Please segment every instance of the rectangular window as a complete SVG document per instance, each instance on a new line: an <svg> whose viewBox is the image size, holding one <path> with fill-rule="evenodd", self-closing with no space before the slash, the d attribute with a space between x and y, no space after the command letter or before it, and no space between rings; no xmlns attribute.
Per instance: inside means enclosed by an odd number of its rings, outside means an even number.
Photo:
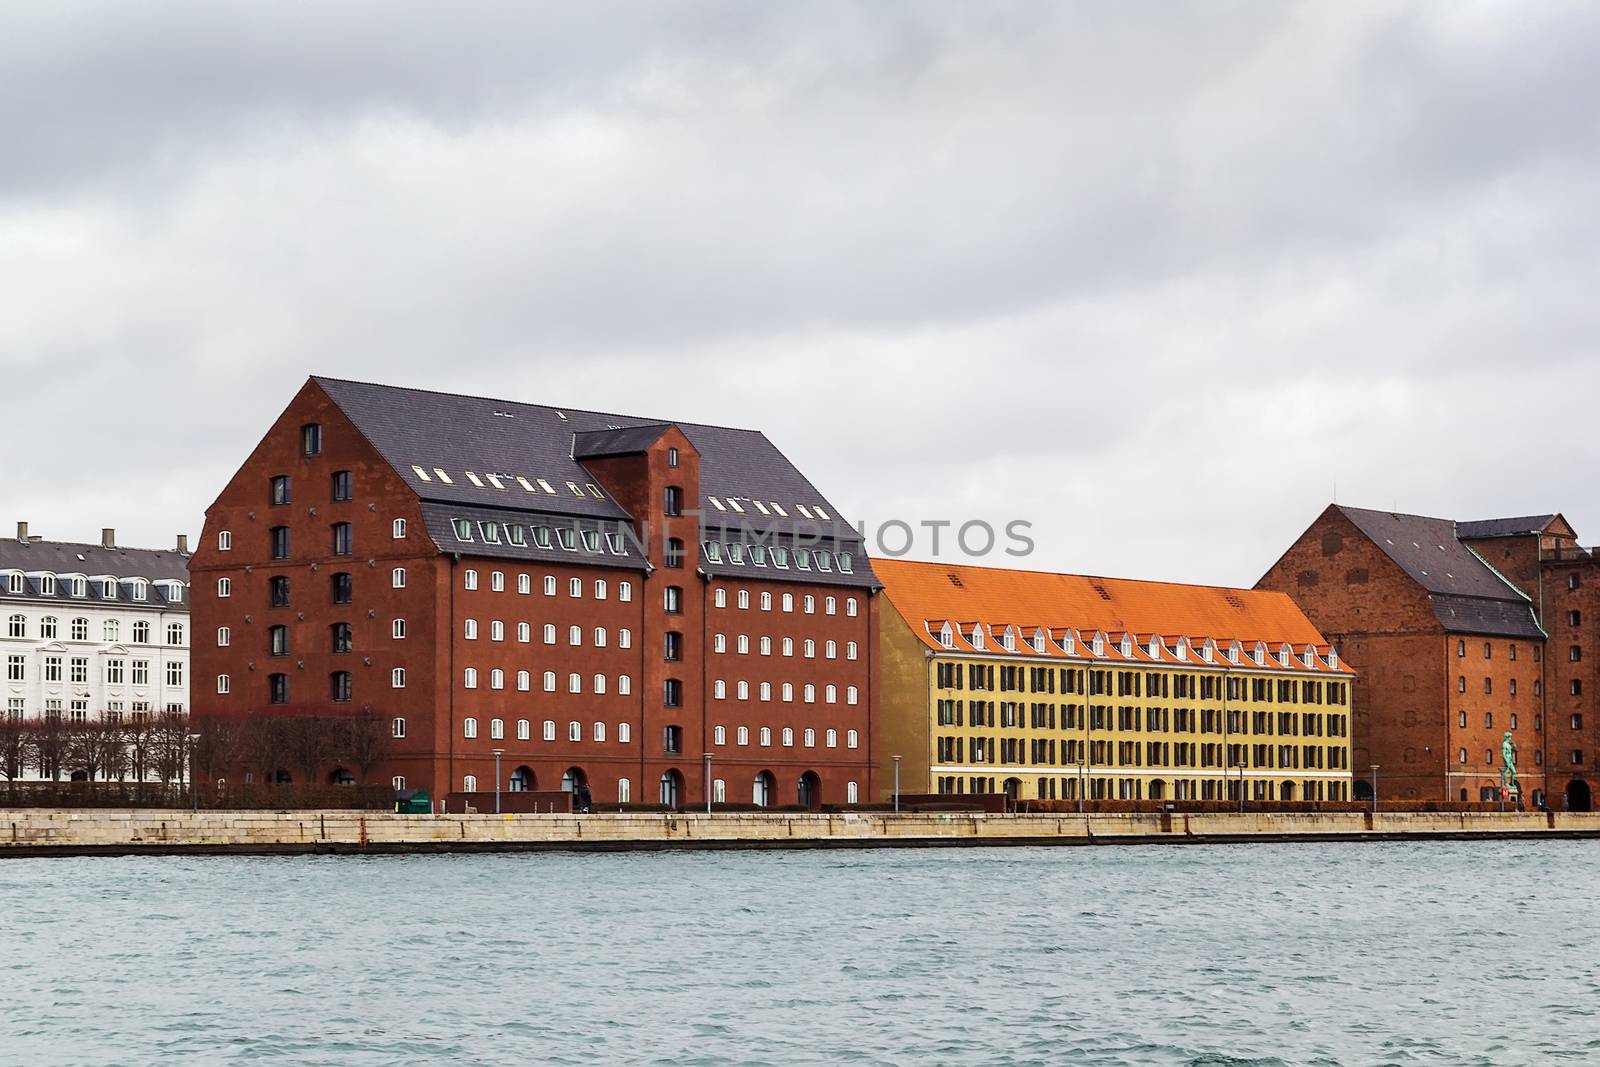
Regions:
<svg viewBox="0 0 1600 1067"><path fill-rule="evenodd" d="M307 456L315 456L321 454L321 428L319 424L307 424L302 427L302 453Z"/></svg>
<svg viewBox="0 0 1600 1067"><path fill-rule="evenodd" d="M352 475L350 471L336 471L331 476L331 499L335 502L351 501L352 497Z"/></svg>
<svg viewBox="0 0 1600 1067"><path fill-rule="evenodd" d="M353 540L351 523L337 523L332 526L332 553L336 556L350 556L353 552Z"/></svg>

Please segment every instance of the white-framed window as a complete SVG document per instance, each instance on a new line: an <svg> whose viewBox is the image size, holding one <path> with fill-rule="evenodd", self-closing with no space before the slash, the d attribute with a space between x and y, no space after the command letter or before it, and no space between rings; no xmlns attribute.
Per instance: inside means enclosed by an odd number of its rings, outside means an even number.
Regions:
<svg viewBox="0 0 1600 1067"><path fill-rule="evenodd" d="M568 692L574 694L581 694L582 690L582 675L577 672L570 672L568 680Z"/></svg>
<svg viewBox="0 0 1600 1067"><path fill-rule="evenodd" d="M592 741L604 743L606 739L606 728L604 722L596 721L592 727Z"/></svg>
<svg viewBox="0 0 1600 1067"><path fill-rule="evenodd" d="M392 523L392 539L397 540L404 539L407 535L407 520L404 518L395 518Z"/></svg>
<svg viewBox="0 0 1600 1067"><path fill-rule="evenodd" d="M715 608L726 608L726 589L719 587L715 589L713 596Z"/></svg>
<svg viewBox="0 0 1600 1067"><path fill-rule="evenodd" d="M631 784L629 779L625 778L621 778L618 782L618 802L624 804L629 803L631 798Z"/></svg>
<svg viewBox="0 0 1600 1067"><path fill-rule="evenodd" d="M824 610L825 614L830 615L836 614L836 598L832 596L826 596L824 602Z"/></svg>
<svg viewBox="0 0 1600 1067"><path fill-rule="evenodd" d="M581 646L583 630L581 626L577 625L570 625L568 635L568 642L570 646Z"/></svg>
<svg viewBox="0 0 1600 1067"><path fill-rule="evenodd" d="M815 658L816 651L814 639L804 639L803 646L803 654L804 658Z"/></svg>
<svg viewBox="0 0 1600 1067"><path fill-rule="evenodd" d="M184 683L184 663L180 660L170 660L166 662L165 673L165 682L168 687L181 687Z"/></svg>
<svg viewBox="0 0 1600 1067"><path fill-rule="evenodd" d="M531 576L525 572L518 575L518 593L521 595L527 595L531 594Z"/></svg>
<svg viewBox="0 0 1600 1067"><path fill-rule="evenodd" d="M749 591L744 589L738 590L738 609L748 609L750 605Z"/></svg>
<svg viewBox="0 0 1600 1067"><path fill-rule="evenodd" d="M544 595L551 596L555 596L557 591L557 581L555 575L545 575L543 583L543 587Z"/></svg>
<svg viewBox="0 0 1600 1067"><path fill-rule="evenodd" d="M837 687L833 684L826 684L824 691L824 699L825 703L833 704L837 702Z"/></svg>
<svg viewBox="0 0 1600 1067"><path fill-rule="evenodd" d="M785 747L793 747L794 743L794 730L788 726L782 729L782 745Z"/></svg>
<svg viewBox="0 0 1600 1067"><path fill-rule="evenodd" d="M103 640L110 642L116 642L120 640L120 621L112 618L104 621L102 628Z"/></svg>
<svg viewBox="0 0 1600 1067"><path fill-rule="evenodd" d="M802 739L802 746L810 748L816 746L816 734L814 728L807 728L803 730Z"/></svg>
<svg viewBox="0 0 1600 1067"><path fill-rule="evenodd" d="M542 738L546 741L556 741L556 724L554 720L545 720L542 725Z"/></svg>
<svg viewBox="0 0 1600 1067"><path fill-rule="evenodd" d="M758 735L758 739L760 747L770 747L772 743L772 732L770 727L760 727Z"/></svg>
<svg viewBox="0 0 1600 1067"><path fill-rule="evenodd" d="M595 579L593 585L593 594L595 599L599 600L603 600L607 599L607 583L605 579Z"/></svg>
<svg viewBox="0 0 1600 1067"><path fill-rule="evenodd" d="M856 598L852 597L846 599L846 615L852 617L858 615L858 606Z"/></svg>
<svg viewBox="0 0 1600 1067"><path fill-rule="evenodd" d="M397 738L404 738L406 735L406 720L402 717L397 717L392 719L391 726L391 736Z"/></svg>
<svg viewBox="0 0 1600 1067"><path fill-rule="evenodd" d="M468 717L463 720L464 737L470 739L475 739L478 735L477 719L473 717Z"/></svg>
<svg viewBox="0 0 1600 1067"><path fill-rule="evenodd" d="M569 578L569 596L573 598L582 598L583 584L582 579L575 577Z"/></svg>
<svg viewBox="0 0 1600 1067"><path fill-rule="evenodd" d="M726 803L726 783L724 779L713 779L713 803Z"/></svg>
<svg viewBox="0 0 1600 1067"><path fill-rule="evenodd" d="M580 742L582 739L582 727L580 722L576 721L570 721L568 729L568 738L569 742Z"/></svg>
<svg viewBox="0 0 1600 1067"><path fill-rule="evenodd" d="M759 603L761 611L771 611L773 606L773 598L770 591L763 591L760 595Z"/></svg>
<svg viewBox="0 0 1600 1067"><path fill-rule="evenodd" d="M228 647L231 642L231 631L229 627L225 626L217 628L216 639L216 643L218 647ZM15 634L12 636L21 636Z"/></svg>
<svg viewBox="0 0 1600 1067"><path fill-rule="evenodd" d="M618 584L618 600L622 602L630 602L632 598L632 586L631 582L621 580Z"/></svg>
<svg viewBox="0 0 1600 1067"><path fill-rule="evenodd" d="M217 546L219 551L230 551L232 547L232 540L231 531L226 530L218 531L218 539Z"/></svg>
<svg viewBox="0 0 1600 1067"><path fill-rule="evenodd" d="M476 668L467 667L464 671L463 682L464 688L471 689L477 688L478 682L478 672Z"/></svg>
<svg viewBox="0 0 1600 1067"><path fill-rule="evenodd" d="M493 668L490 673L490 688L496 690L500 690L504 688L504 670L499 668Z"/></svg>
<svg viewBox="0 0 1600 1067"><path fill-rule="evenodd" d="M463 627L464 640L476 640L478 637L478 623L476 619L469 618L464 620Z"/></svg>
<svg viewBox="0 0 1600 1067"><path fill-rule="evenodd" d="M490 641L500 642L504 641L504 623L499 620L492 620L490 624Z"/></svg>
<svg viewBox="0 0 1600 1067"><path fill-rule="evenodd" d="M517 627L517 641L520 643L529 643L531 640L531 625L525 622L520 622Z"/></svg>
<svg viewBox="0 0 1600 1067"><path fill-rule="evenodd" d="M392 668L391 675L391 687L398 689L405 688L406 680L406 673L405 668L401 667Z"/></svg>
<svg viewBox="0 0 1600 1067"><path fill-rule="evenodd" d="M406 786L406 780L404 776L393 776L391 780L392 788L396 790L404 790Z"/></svg>
<svg viewBox="0 0 1600 1067"><path fill-rule="evenodd" d="M529 720L525 719L520 719L517 724L516 733L517 739L525 741L530 739L531 733L531 724Z"/></svg>
<svg viewBox="0 0 1600 1067"><path fill-rule="evenodd" d="M789 637L783 637L781 647L781 654L786 657L792 657L794 653L794 648L793 639Z"/></svg>
<svg viewBox="0 0 1600 1067"><path fill-rule="evenodd" d="M631 648L631 629L623 628L618 630L618 648L625 649Z"/></svg>
<svg viewBox="0 0 1600 1067"><path fill-rule="evenodd" d="M770 636L761 636L759 644L759 651L762 656L769 656L772 654L772 644Z"/></svg>
<svg viewBox="0 0 1600 1067"><path fill-rule="evenodd" d="M606 693L606 675L597 672L592 679L592 690L595 694L602 695Z"/></svg>
<svg viewBox="0 0 1600 1067"><path fill-rule="evenodd" d="M804 597L804 613L810 614L814 614L816 610L816 599L814 595L806 594Z"/></svg>
<svg viewBox="0 0 1600 1067"><path fill-rule="evenodd" d="M713 727L713 744L721 746L726 744L726 727L720 725Z"/></svg>
<svg viewBox="0 0 1600 1067"><path fill-rule="evenodd" d="M216 678L216 692L219 694L228 694L230 691L230 677L226 674L219 674Z"/></svg>
<svg viewBox="0 0 1600 1067"><path fill-rule="evenodd" d="M402 567L397 567L392 570L392 588L401 589L406 587L406 569Z"/></svg>
<svg viewBox="0 0 1600 1067"><path fill-rule="evenodd" d="M858 688L853 685L846 688L846 702L850 705L856 705L858 702Z"/></svg>
<svg viewBox="0 0 1600 1067"><path fill-rule="evenodd" d="M491 739L504 739L504 721L497 717L490 720L490 735Z"/></svg>
<svg viewBox="0 0 1600 1067"><path fill-rule="evenodd" d="M618 743L630 743L631 739L631 724L626 722L618 723L617 730L617 737Z"/></svg>
<svg viewBox="0 0 1600 1067"><path fill-rule="evenodd" d="M548 623L543 626L543 643L550 645L555 645L557 638L556 625Z"/></svg>
<svg viewBox="0 0 1600 1067"><path fill-rule="evenodd" d="M402 618L392 619L391 628L391 635L392 639L400 640L406 638L406 620Z"/></svg>
<svg viewBox="0 0 1600 1067"><path fill-rule="evenodd" d="M837 642L829 638L824 645L824 654L826 659L833 659L837 658Z"/></svg>
<svg viewBox="0 0 1600 1067"><path fill-rule="evenodd" d="M478 589L478 572L474 569L467 569L464 573L464 588L470 591Z"/></svg>
<svg viewBox="0 0 1600 1067"><path fill-rule="evenodd" d="M11 638L24 638L26 634L26 617L21 613L11 615L8 620L7 636Z"/></svg>
<svg viewBox="0 0 1600 1067"><path fill-rule="evenodd" d="M849 660L856 660L858 657L858 649L857 642L849 640L846 644L846 658Z"/></svg>
<svg viewBox="0 0 1600 1067"><path fill-rule="evenodd" d="M858 734L856 730L852 729L847 731L846 736L846 747L852 749L858 748Z"/></svg>
<svg viewBox="0 0 1600 1067"><path fill-rule="evenodd" d="M726 698L726 680L718 679L713 681L713 699L721 700Z"/></svg>
<svg viewBox="0 0 1600 1067"><path fill-rule="evenodd" d="M531 686L531 676L529 671L525 670L519 670L516 676L517 690L523 692L529 691Z"/></svg>
<svg viewBox="0 0 1600 1067"><path fill-rule="evenodd" d="M503 592L505 588L505 573L499 570L491 572L491 591L498 592Z"/></svg>
<svg viewBox="0 0 1600 1067"><path fill-rule="evenodd" d="M829 748L836 748L838 745L838 733L836 729L830 728L825 731L825 746Z"/></svg>
<svg viewBox="0 0 1600 1067"><path fill-rule="evenodd" d="M220 577L217 581L217 598L227 598L231 596L231 579L227 577Z"/></svg>
<svg viewBox="0 0 1600 1067"><path fill-rule="evenodd" d="M477 778L475 775L465 775L463 778L463 791L469 793L476 792L478 787Z"/></svg>
<svg viewBox="0 0 1600 1067"><path fill-rule="evenodd" d="M758 692L760 701L770 701L772 696L772 687L770 682L764 681L760 683Z"/></svg>
<svg viewBox="0 0 1600 1067"><path fill-rule="evenodd" d="M793 702L794 698L794 687L792 683L784 682L781 688L781 698L783 702Z"/></svg>
<svg viewBox="0 0 1600 1067"><path fill-rule="evenodd" d="M617 694L626 696L631 694L631 677L628 675L619 675L617 683Z"/></svg>
<svg viewBox="0 0 1600 1067"><path fill-rule="evenodd" d="M781 610L784 612L793 612L794 608L794 599L792 593L784 592L781 598Z"/></svg>
<svg viewBox="0 0 1600 1067"><path fill-rule="evenodd" d="M726 653L726 635L719 633L714 635L713 640L713 653ZM19 634L13 634L13 636L22 636Z"/></svg>
<svg viewBox="0 0 1600 1067"><path fill-rule="evenodd" d="M737 699L742 700L748 700L749 696L749 683L745 680L738 680L736 689Z"/></svg>
<svg viewBox="0 0 1600 1067"><path fill-rule="evenodd" d="M737 636L737 653L743 655L748 654L749 650L749 636L742 634Z"/></svg>
<svg viewBox="0 0 1600 1067"><path fill-rule="evenodd" d="M557 677L555 671L545 671L542 678L543 688L544 692L555 692L557 687Z"/></svg>
<svg viewBox="0 0 1600 1067"><path fill-rule="evenodd" d="M846 804L854 804L858 803L858 784L853 781L846 782Z"/></svg>
<svg viewBox="0 0 1600 1067"><path fill-rule="evenodd" d="M594 647L606 647L607 643L607 630L603 627L595 627L593 633L593 643Z"/></svg>
<svg viewBox="0 0 1600 1067"><path fill-rule="evenodd" d="M749 742L749 728L745 726L739 726L736 731L736 743L741 746L748 746Z"/></svg>

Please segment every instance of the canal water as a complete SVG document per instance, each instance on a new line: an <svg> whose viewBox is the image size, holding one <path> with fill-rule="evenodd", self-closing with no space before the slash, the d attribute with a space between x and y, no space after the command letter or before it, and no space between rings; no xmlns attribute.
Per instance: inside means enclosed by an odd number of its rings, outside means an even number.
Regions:
<svg viewBox="0 0 1600 1067"><path fill-rule="evenodd" d="M278 1063L689 1064L1592 1064L1600 1062L1600 843L1491 841L849 851L259 858L0 859L0 1062L8 1064Z"/></svg>

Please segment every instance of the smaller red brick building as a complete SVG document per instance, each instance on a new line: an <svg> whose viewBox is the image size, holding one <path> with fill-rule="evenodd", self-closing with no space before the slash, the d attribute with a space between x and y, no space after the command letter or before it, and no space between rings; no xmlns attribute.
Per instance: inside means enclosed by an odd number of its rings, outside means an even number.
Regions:
<svg viewBox="0 0 1600 1067"><path fill-rule="evenodd" d="M595 802L659 802L678 807L714 801L809 806L874 799L876 581L857 532L765 436L756 431L646 419L313 377L306 383L214 502L193 561L194 713L198 720L307 712L330 716L373 708L391 725L391 745L374 777L434 794L494 790L523 791L588 788ZM252 780L294 777L272 754L242 753L231 772ZM317 777L344 782L351 772L331 759Z"/></svg>
<svg viewBox="0 0 1600 1067"><path fill-rule="evenodd" d="M1517 748L1518 777L1526 804L1545 797L1547 759L1543 683L1546 638L1531 598L1462 541L1452 520L1330 505L1256 584L1289 594L1356 670L1351 759L1359 795L1370 795L1368 769L1376 763L1380 799L1485 800L1498 794L1503 739L1509 732Z"/></svg>

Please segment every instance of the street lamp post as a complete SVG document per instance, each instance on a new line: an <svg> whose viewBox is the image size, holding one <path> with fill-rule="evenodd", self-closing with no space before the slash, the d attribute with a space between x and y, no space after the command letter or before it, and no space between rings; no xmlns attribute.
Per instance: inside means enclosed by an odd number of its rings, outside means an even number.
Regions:
<svg viewBox="0 0 1600 1067"><path fill-rule="evenodd" d="M713 790L712 771L712 755L709 751L704 756L706 800L706 812L709 816L712 811Z"/></svg>
<svg viewBox="0 0 1600 1067"><path fill-rule="evenodd" d="M1245 766L1244 758L1242 752L1236 762L1239 773L1239 779L1238 790L1239 794L1238 803L1238 809L1240 814L1244 813L1245 791L1245 776L1244 778Z"/></svg>
<svg viewBox="0 0 1600 1067"><path fill-rule="evenodd" d="M202 735L190 732L187 736L188 746L187 772L188 778L188 786L191 796L191 812L197 814L198 806L197 788L195 772L195 758L197 746Z"/></svg>
<svg viewBox="0 0 1600 1067"><path fill-rule="evenodd" d="M894 791L894 804L893 809L895 813L899 813L901 800L900 775L901 755L893 755Z"/></svg>
<svg viewBox="0 0 1600 1067"><path fill-rule="evenodd" d="M504 748L494 748L492 752L495 758L495 814L501 814L501 758Z"/></svg>
<svg viewBox="0 0 1600 1067"><path fill-rule="evenodd" d="M1381 765L1373 764L1370 767L1371 777L1372 811L1375 816L1378 810L1378 771Z"/></svg>
<svg viewBox="0 0 1600 1067"><path fill-rule="evenodd" d="M1084 777L1085 769L1085 762L1081 755L1078 760L1078 811L1080 815L1084 812L1085 789L1085 781Z"/></svg>

